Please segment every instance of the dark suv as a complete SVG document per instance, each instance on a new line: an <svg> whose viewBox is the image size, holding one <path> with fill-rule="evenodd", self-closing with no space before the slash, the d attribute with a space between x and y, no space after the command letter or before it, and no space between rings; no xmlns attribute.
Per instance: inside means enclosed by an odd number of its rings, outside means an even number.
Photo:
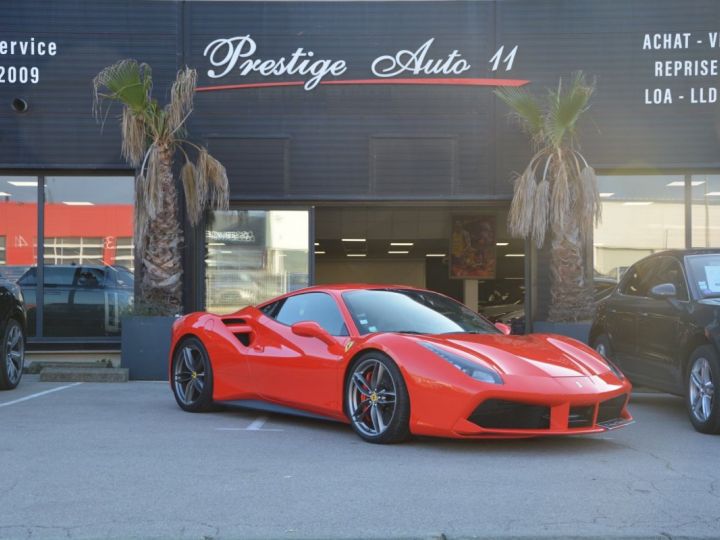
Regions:
<svg viewBox="0 0 720 540"><path fill-rule="evenodd" d="M123 267L98 265L46 265L44 269L44 300L43 335L49 337L72 337L117 336L120 332L120 318L132 310L134 295L134 281L132 273ZM35 331L37 279L37 267L30 267L19 279L17 283L22 288L27 308L29 334L33 335Z"/></svg>
<svg viewBox="0 0 720 540"><path fill-rule="evenodd" d="M639 261L626 271L616 289L597 305L597 311L590 335L590 342L596 350L617 364L634 384L647 386L685 397L690 420L697 430L706 433L720 433L720 250L678 250L657 253Z"/></svg>

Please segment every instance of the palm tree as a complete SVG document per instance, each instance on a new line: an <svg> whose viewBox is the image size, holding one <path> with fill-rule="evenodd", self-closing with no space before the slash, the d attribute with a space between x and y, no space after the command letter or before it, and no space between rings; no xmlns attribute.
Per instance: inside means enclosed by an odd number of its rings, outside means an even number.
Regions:
<svg viewBox="0 0 720 540"><path fill-rule="evenodd" d="M223 209L228 208L229 190L225 168L202 147L185 140L185 124L192 111L197 77L196 71L187 67L179 71L171 88L169 103L162 108L152 96L152 76L150 66L126 58L104 69L93 80L95 117L104 124L111 104L116 101L121 104L122 155L130 165L136 169L134 243L140 266L135 270L139 281L137 306L143 314L172 315L182 312L182 260L183 234L179 216L179 202L173 170L174 157L179 154L185 162L181 170L186 212L192 225L197 224L206 208Z"/></svg>
<svg viewBox="0 0 720 540"><path fill-rule="evenodd" d="M550 321L567 322L589 319L594 314L592 281L585 271L584 252L594 224L600 222L601 208L595 172L580 152L577 137L577 122L589 106L589 101L595 89L594 84L587 82L583 74L579 71L571 79L570 84L563 87L561 79L557 89L548 91L544 98L538 98L520 88L505 88L496 91L496 95L512 109L511 114L530 137L533 155L523 173L515 179L513 197L508 218L508 229L513 236L532 240L539 249L544 245L548 229L550 233L551 277L551 301L548 317Z"/></svg>

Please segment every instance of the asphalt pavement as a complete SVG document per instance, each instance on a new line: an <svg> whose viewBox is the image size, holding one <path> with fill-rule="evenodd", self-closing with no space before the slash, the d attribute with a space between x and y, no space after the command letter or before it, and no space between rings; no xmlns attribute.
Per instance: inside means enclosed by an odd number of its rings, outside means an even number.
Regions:
<svg viewBox="0 0 720 540"><path fill-rule="evenodd" d="M456 441L419 437L401 445L382 446L365 443L343 424L236 409L204 414L186 414L177 407L167 384L147 382L108 384L42 383L34 376L26 376L16 390L0 393L0 539L127 538L219 539L224 538L632 538L720 538L720 436L701 435L690 427L681 398L651 393L634 394L630 407L637 423L603 435L504 441Z"/></svg>

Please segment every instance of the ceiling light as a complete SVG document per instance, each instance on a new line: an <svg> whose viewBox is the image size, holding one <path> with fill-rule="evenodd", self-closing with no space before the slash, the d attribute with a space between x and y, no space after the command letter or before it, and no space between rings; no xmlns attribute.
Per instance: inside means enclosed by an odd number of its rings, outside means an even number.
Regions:
<svg viewBox="0 0 720 540"><path fill-rule="evenodd" d="M327 254L325 253L327 252L323 251L315 250L317 251L313 252L317 255Z"/></svg>
<svg viewBox="0 0 720 540"><path fill-rule="evenodd" d="M225 246L226 244L222 242L211 242L206 245L210 246Z"/></svg>
<svg viewBox="0 0 720 540"><path fill-rule="evenodd" d="M316 247L320 245L319 242L315 242L314 245L315 247L316 245Z"/></svg>
<svg viewBox="0 0 720 540"><path fill-rule="evenodd" d="M446 257L446 254L442 253L428 253L427 252L426 257Z"/></svg>
<svg viewBox="0 0 720 540"><path fill-rule="evenodd" d="M598 195L602 198L607 198L611 197L616 194L613 192L602 192Z"/></svg>
<svg viewBox="0 0 720 540"><path fill-rule="evenodd" d="M221 250L220 253L223 254L231 254L234 253L230 250Z"/></svg>
<svg viewBox="0 0 720 540"><path fill-rule="evenodd" d="M683 187L685 186L685 182L684 180L682 181L674 181L667 184L668 187ZM705 183L705 181L691 181L691 186L695 187L701 185Z"/></svg>
<svg viewBox="0 0 720 540"><path fill-rule="evenodd" d="M363 238L342 238L341 240L344 242L364 242L367 240Z"/></svg>
<svg viewBox="0 0 720 540"><path fill-rule="evenodd" d="M62 201L62 205L63 204L71 206L89 206L94 205L94 203L86 201Z"/></svg>
<svg viewBox="0 0 720 540"><path fill-rule="evenodd" d="M632 206L645 206L653 204L652 202L646 201L628 201L622 203L623 205Z"/></svg>
<svg viewBox="0 0 720 540"><path fill-rule="evenodd" d="M720 196L720 191L712 191L714 192L709 192L704 195L708 196Z"/></svg>
<svg viewBox="0 0 720 540"><path fill-rule="evenodd" d="M10 197L11 195L10 193L4 192L0 192L0 196L6 197Z"/></svg>
<svg viewBox="0 0 720 540"><path fill-rule="evenodd" d="M8 181L9 184L20 187L36 187L38 186L36 179L35 181Z"/></svg>
<svg viewBox="0 0 720 540"><path fill-rule="evenodd" d="M400 251L395 250L391 250L386 253L391 254L409 254L409 251L404 251L400 250Z"/></svg>
<svg viewBox="0 0 720 540"><path fill-rule="evenodd" d="M498 242L497 241L496 246L507 246L510 244L507 242Z"/></svg>
<svg viewBox="0 0 720 540"><path fill-rule="evenodd" d="M366 254L362 254L357 253L353 254L347 254L347 257L366 257Z"/></svg>
<svg viewBox="0 0 720 540"><path fill-rule="evenodd" d="M522 253L509 253L504 256L506 257L523 257L526 255Z"/></svg>
<svg viewBox="0 0 720 540"><path fill-rule="evenodd" d="M414 246L414 242L392 242L391 241L390 246Z"/></svg>

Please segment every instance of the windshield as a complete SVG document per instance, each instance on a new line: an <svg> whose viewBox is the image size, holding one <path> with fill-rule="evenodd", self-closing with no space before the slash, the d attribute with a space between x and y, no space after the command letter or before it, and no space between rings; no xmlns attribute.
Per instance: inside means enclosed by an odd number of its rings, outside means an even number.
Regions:
<svg viewBox="0 0 720 540"><path fill-rule="evenodd" d="M427 334L458 333L500 333L493 325L463 305L439 294L426 291L395 289L380 289L376 290L360 290L343 293L343 298L360 333L365 334L377 332L397 332Z"/></svg>
<svg viewBox="0 0 720 540"><path fill-rule="evenodd" d="M707 254L705 255L696 255L688 256L687 259L690 280L695 286L702 298L720 297L720 254Z"/></svg>

